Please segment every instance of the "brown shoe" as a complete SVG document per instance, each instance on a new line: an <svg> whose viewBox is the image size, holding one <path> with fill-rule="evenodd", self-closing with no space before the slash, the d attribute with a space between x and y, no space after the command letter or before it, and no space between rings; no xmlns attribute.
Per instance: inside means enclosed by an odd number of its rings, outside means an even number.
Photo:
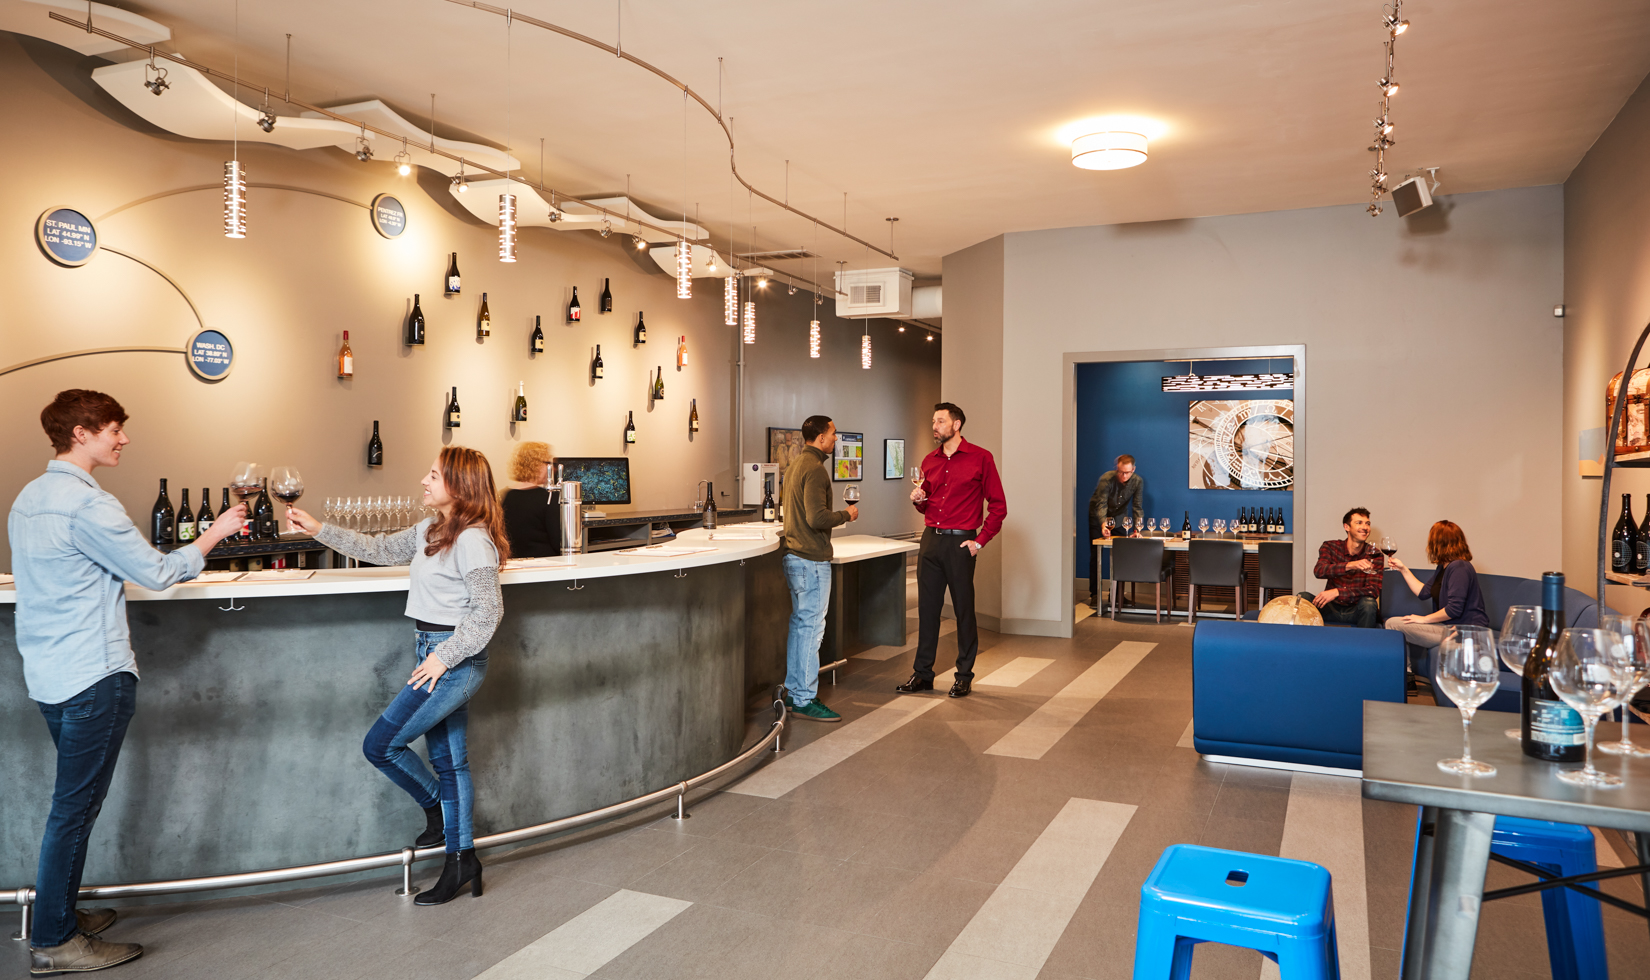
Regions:
<svg viewBox="0 0 1650 980"><path fill-rule="evenodd" d="M117 915L116 910L109 908L95 908L93 909L76 909L75 913L78 927L82 933L95 936L106 930L116 921Z"/></svg>
<svg viewBox="0 0 1650 980"><path fill-rule="evenodd" d="M89 972L114 966L139 957L143 952L142 946L134 943L112 943L81 933L59 946L44 948L30 947L31 966L30 971L32 975L43 975L61 972Z"/></svg>

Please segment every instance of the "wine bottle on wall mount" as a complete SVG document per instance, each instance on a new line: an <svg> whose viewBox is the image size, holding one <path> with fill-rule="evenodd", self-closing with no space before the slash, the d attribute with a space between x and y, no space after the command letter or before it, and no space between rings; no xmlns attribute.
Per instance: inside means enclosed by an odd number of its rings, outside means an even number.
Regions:
<svg viewBox="0 0 1650 980"><path fill-rule="evenodd" d="M662 366L659 366L657 378L653 390L653 397L655 401L664 399L664 387Z"/></svg>
<svg viewBox="0 0 1650 980"><path fill-rule="evenodd" d="M478 319L477 336L484 338L490 336L491 321L487 295L484 291L479 312Z"/></svg>
<svg viewBox="0 0 1650 980"><path fill-rule="evenodd" d="M208 531L215 521L215 517L210 507L210 495L209 488L202 488L201 495L201 506L196 518L196 536L198 537Z"/></svg>
<svg viewBox="0 0 1650 980"><path fill-rule="evenodd" d="M641 312L638 312L638 318L633 334L633 347L647 344L647 329Z"/></svg>
<svg viewBox="0 0 1650 980"><path fill-rule="evenodd" d="M524 392L524 381L518 383L518 393L516 397L511 421L519 423L527 421L527 403Z"/></svg>
<svg viewBox="0 0 1650 980"><path fill-rule="evenodd" d="M383 444L380 437L379 420L374 420L372 434L367 447L367 466L383 466Z"/></svg>
<svg viewBox="0 0 1650 980"><path fill-rule="evenodd" d="M167 481L163 477L160 481L159 493L151 512L151 541L157 546L172 545L175 540L175 512L167 491Z"/></svg>
<svg viewBox="0 0 1650 980"><path fill-rule="evenodd" d="M542 354L544 350L545 337L541 325L541 317L535 315L535 326L530 339L530 351L534 354Z"/></svg>
<svg viewBox="0 0 1650 980"><path fill-rule="evenodd" d="M599 298L599 312L604 314L613 312L613 298L610 289L610 279L604 278L604 288Z"/></svg>
<svg viewBox="0 0 1650 980"><path fill-rule="evenodd" d="M1641 575L1650 574L1650 494L1647 494L1646 513L1644 520L1639 527L1635 550L1634 574Z"/></svg>
<svg viewBox="0 0 1650 980"><path fill-rule="evenodd" d="M338 356L338 378L353 378L353 354L349 340L349 333L346 329L343 333L343 340Z"/></svg>
<svg viewBox="0 0 1650 980"><path fill-rule="evenodd" d="M181 492L181 502L176 521L176 540L181 544L193 540L197 534L196 518L189 505L189 490L185 487Z"/></svg>
<svg viewBox="0 0 1650 980"><path fill-rule="evenodd" d="M690 432L695 433L700 430L700 421L696 406L696 398L691 400L691 407L689 423L690 423Z"/></svg>
<svg viewBox="0 0 1650 980"><path fill-rule="evenodd" d="M1633 572L1635 549L1637 538L1637 525L1633 518L1631 510L1631 494L1623 493L1620 513L1612 534L1611 557L1611 570L1620 573L1629 573Z"/></svg>
<svg viewBox="0 0 1650 980"><path fill-rule="evenodd" d="M1556 762L1581 762L1584 754L1585 734L1580 714L1558 698L1551 685L1549 675L1553 667L1560 635L1564 627L1564 574L1548 571L1542 575L1542 607L1539 631L1522 673L1521 746L1524 754L1540 760Z"/></svg>
<svg viewBox="0 0 1650 980"><path fill-rule="evenodd" d="M687 356L687 348L685 335L681 335L678 339L676 354L676 365L679 370L686 366Z"/></svg>
<svg viewBox="0 0 1650 980"><path fill-rule="evenodd" d="M420 306L419 294L415 294L413 308L407 322L406 339L406 344L410 346L416 346L425 344L425 319Z"/></svg>
<svg viewBox="0 0 1650 980"><path fill-rule="evenodd" d="M591 364L591 374L592 380L601 380L604 376L604 364L601 355L600 344L596 345L594 358Z"/></svg>
<svg viewBox="0 0 1650 980"><path fill-rule="evenodd" d="M627 414L627 423L624 432L624 440L626 444L632 445L636 443L636 430L633 419L633 411Z"/></svg>
<svg viewBox="0 0 1650 980"><path fill-rule="evenodd" d="M567 323L578 323L581 319L581 310L578 298L576 285L572 290L572 298L567 309Z"/></svg>
<svg viewBox="0 0 1650 980"><path fill-rule="evenodd" d="M447 404L444 423L445 428L456 428L461 427L461 411L456 392L456 385L451 388L451 397Z"/></svg>
<svg viewBox="0 0 1650 980"><path fill-rule="evenodd" d="M456 257L458 253L452 252L445 280L445 295L455 295L461 293L461 280Z"/></svg>

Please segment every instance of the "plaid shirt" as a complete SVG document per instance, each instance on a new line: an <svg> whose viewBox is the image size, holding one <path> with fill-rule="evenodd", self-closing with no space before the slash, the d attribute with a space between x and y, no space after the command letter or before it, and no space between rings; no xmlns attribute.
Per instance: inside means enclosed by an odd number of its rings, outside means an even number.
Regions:
<svg viewBox="0 0 1650 980"><path fill-rule="evenodd" d="M1314 577L1327 580L1328 588L1338 589L1339 593L1333 603L1339 605L1350 604L1363 597L1372 597L1379 600L1382 590L1385 556L1374 546L1366 543L1361 554L1352 555L1344 538L1325 541L1320 547L1318 559L1313 571ZM1346 568L1349 562L1368 558L1375 564L1372 571L1360 571Z"/></svg>

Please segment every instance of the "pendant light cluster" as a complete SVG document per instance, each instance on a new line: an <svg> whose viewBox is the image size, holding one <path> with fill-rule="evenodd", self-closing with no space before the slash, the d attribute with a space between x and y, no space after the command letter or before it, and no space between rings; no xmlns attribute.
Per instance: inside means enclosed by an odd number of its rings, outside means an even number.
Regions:
<svg viewBox="0 0 1650 980"><path fill-rule="evenodd" d="M1395 74L1395 39L1409 29L1409 22L1402 17L1402 0L1395 0L1392 4L1384 6L1382 22L1388 36L1384 43L1385 59L1385 71L1378 83L1381 95L1378 105L1379 116L1374 121L1374 140L1367 150L1376 153L1375 167L1368 172L1371 179L1371 199L1365 210L1373 217L1384 213L1381 198L1388 193L1385 154L1395 143L1391 136L1394 126L1390 118L1391 99L1399 92L1399 86Z"/></svg>
<svg viewBox="0 0 1650 980"><path fill-rule="evenodd" d="M737 326L739 321L739 302L738 298L740 274L735 269L732 274L724 279L725 326Z"/></svg>
<svg viewBox="0 0 1650 980"><path fill-rule="evenodd" d="M517 202L516 195L507 192L501 194L499 198L498 244L499 260L504 263L513 263L517 261L516 252L517 224Z"/></svg>
<svg viewBox="0 0 1650 980"><path fill-rule="evenodd" d="M682 299L690 299L692 295L692 262L691 247L685 238L679 238L676 248L677 272L677 298Z"/></svg>
<svg viewBox="0 0 1650 980"><path fill-rule="evenodd" d="M872 344L868 332L868 323L862 336L861 355L861 363L862 369L869 370L872 366Z"/></svg>
<svg viewBox="0 0 1650 980"><path fill-rule="evenodd" d="M238 121L239 115L238 88L238 0L234 8L235 36L235 84L232 117L233 159L224 163L224 201L223 220L225 237L232 239L244 239L247 234L246 174L238 159ZM90 22L90 7L88 7L88 26ZM154 54L151 48L151 63ZM159 91L151 88L158 95Z"/></svg>
<svg viewBox="0 0 1650 980"><path fill-rule="evenodd" d="M743 324L742 329L744 344L754 344L756 340L756 305L753 300L746 300L744 304Z"/></svg>
<svg viewBox="0 0 1650 980"><path fill-rule="evenodd" d="M818 359L821 355L821 331L820 322L816 319L809 322L809 358Z"/></svg>

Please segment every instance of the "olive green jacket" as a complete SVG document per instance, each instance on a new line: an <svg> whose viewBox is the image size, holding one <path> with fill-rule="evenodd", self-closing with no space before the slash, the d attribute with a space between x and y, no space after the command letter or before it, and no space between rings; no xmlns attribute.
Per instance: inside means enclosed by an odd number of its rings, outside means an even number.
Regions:
<svg viewBox="0 0 1650 980"><path fill-rule="evenodd" d="M830 459L824 452L812 446L806 446L785 471L783 483L784 525L784 551L809 561L828 562L833 556L831 529L849 522L848 511L831 511L831 477L824 464Z"/></svg>

